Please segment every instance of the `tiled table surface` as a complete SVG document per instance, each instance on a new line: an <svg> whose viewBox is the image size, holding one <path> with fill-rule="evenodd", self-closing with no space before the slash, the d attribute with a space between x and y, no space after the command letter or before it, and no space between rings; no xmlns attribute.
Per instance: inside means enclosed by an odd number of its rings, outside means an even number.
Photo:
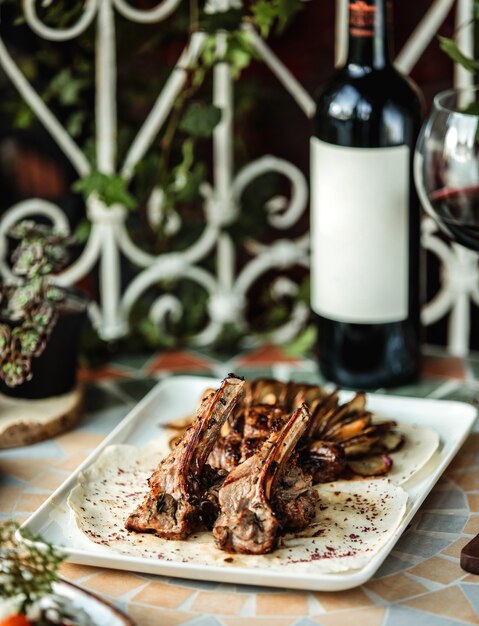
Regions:
<svg viewBox="0 0 479 626"><path fill-rule="evenodd" d="M465 573L459 566L459 551L479 529L479 432L472 434L375 577L362 587L349 591L331 593L305 592L165 578L64 563L62 576L105 597L131 616L139 626L260 626L352 626L452 626L462 624L479 624L479 578ZM119 359L95 372L82 372L86 391L86 415L76 429L53 440L28 447L0 452L0 518L26 519L126 414L142 396L162 378L182 373L221 376L231 371L250 377L267 375L309 382L322 382L313 361L290 359L273 346L250 352L225 361L206 353L194 352L172 352L146 357L132 357ZM425 351L422 377L418 384L387 392L395 394L472 401L479 396L479 356L464 360L447 357L439 351L430 349Z"/></svg>

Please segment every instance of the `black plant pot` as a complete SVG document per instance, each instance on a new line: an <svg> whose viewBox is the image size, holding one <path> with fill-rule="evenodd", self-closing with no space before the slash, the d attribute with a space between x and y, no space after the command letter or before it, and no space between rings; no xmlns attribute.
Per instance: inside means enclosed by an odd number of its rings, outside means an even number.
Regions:
<svg viewBox="0 0 479 626"><path fill-rule="evenodd" d="M83 295L73 291L68 291L66 300L62 305L59 316L43 353L38 357L32 359L32 376L31 380L14 387L9 387L0 379L0 392L11 397L30 399L40 399L64 394L70 391L75 387L77 379L77 367L79 343L86 316L87 300Z"/></svg>

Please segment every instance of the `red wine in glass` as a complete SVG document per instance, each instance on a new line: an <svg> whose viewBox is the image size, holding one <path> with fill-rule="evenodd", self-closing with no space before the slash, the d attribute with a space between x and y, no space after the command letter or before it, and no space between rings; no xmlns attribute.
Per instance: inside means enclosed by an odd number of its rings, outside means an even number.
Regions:
<svg viewBox="0 0 479 626"><path fill-rule="evenodd" d="M445 232L456 242L468 248L475 250L479 250L479 185L473 185L460 188L444 188L430 193L429 199L434 212L438 219L441 223Z"/></svg>
<svg viewBox="0 0 479 626"><path fill-rule="evenodd" d="M479 86L459 89L451 89L435 96L430 114L421 131L416 147L414 163L414 179L422 206L450 239L472 250L479 251Z"/></svg>
<svg viewBox="0 0 479 626"><path fill-rule="evenodd" d="M428 119L424 125L417 143L414 162L414 172L416 187L423 207L445 233L454 241L474 251L479 251L479 86L461 89L452 89L436 96ZM464 570L479 575L479 534L462 549L460 563Z"/></svg>

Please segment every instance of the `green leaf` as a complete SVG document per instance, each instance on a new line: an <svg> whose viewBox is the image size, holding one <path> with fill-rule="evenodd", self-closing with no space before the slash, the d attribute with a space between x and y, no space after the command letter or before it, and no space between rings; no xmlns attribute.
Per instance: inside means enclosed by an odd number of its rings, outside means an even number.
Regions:
<svg viewBox="0 0 479 626"><path fill-rule="evenodd" d="M200 138L207 138L211 136L214 129L221 119L221 109L213 105L198 102L190 105L186 110L179 124L179 129L190 136Z"/></svg>
<svg viewBox="0 0 479 626"><path fill-rule="evenodd" d="M460 51L455 41L449 38L440 36L439 39L441 49L456 63L460 65L470 72L473 73L479 70L479 61L465 55Z"/></svg>
<svg viewBox="0 0 479 626"><path fill-rule="evenodd" d="M44 99L47 100L53 97L57 97L60 103L66 106L77 104L80 92L89 84L89 81L83 78L80 79L73 76L70 68L64 68L52 79L46 91L43 95Z"/></svg>
<svg viewBox="0 0 479 626"><path fill-rule="evenodd" d="M262 36L266 38L269 34L277 14L274 4L271 0L258 0L252 7L252 11L255 23L259 29Z"/></svg>
<svg viewBox="0 0 479 626"><path fill-rule="evenodd" d="M72 186L73 191L80 193L87 199L91 194L96 193L101 200L108 206L119 204L128 209L135 209L137 205L136 199L128 191L126 182L120 175L114 174L109 175L94 169L92 172L83 178L76 181Z"/></svg>
<svg viewBox="0 0 479 626"><path fill-rule="evenodd" d="M252 59L259 59L260 57L258 53L252 44L249 33L245 32L236 32L228 34L227 46L224 60L230 64L231 68L231 72L234 79L238 78L243 70L248 67Z"/></svg>
<svg viewBox="0 0 479 626"><path fill-rule="evenodd" d="M282 33L287 25L296 14L302 10L303 6L300 0L278 0L277 9L278 28L277 29L278 33Z"/></svg>
<svg viewBox="0 0 479 626"><path fill-rule="evenodd" d="M234 31L239 29L245 13L244 9L233 9L228 10L211 14L207 14L203 13L201 17L201 29L207 32L215 33L219 30L228 31Z"/></svg>
<svg viewBox="0 0 479 626"><path fill-rule="evenodd" d="M197 163L192 169L192 170L187 173L183 187L177 191L175 196L177 202L187 202L199 197L199 189L205 178L206 169L204 163Z"/></svg>
<svg viewBox="0 0 479 626"><path fill-rule="evenodd" d="M281 33L294 15L302 9L302 4L300 0L259 0L251 6L253 18L253 22L259 29L263 37L267 38L276 23L276 32Z"/></svg>
<svg viewBox="0 0 479 626"><path fill-rule="evenodd" d="M24 129L28 128L32 125L35 120L35 116L31 109L23 102L19 104L16 114L14 118L13 123L16 128Z"/></svg>
<svg viewBox="0 0 479 626"><path fill-rule="evenodd" d="M66 123L66 128L69 133L72 137L78 137L81 133L86 119L86 115L84 111L78 111L70 115Z"/></svg>
<svg viewBox="0 0 479 626"><path fill-rule="evenodd" d="M88 219L84 219L80 221L75 230L75 239L80 243L84 243L88 240L91 230L91 224Z"/></svg>

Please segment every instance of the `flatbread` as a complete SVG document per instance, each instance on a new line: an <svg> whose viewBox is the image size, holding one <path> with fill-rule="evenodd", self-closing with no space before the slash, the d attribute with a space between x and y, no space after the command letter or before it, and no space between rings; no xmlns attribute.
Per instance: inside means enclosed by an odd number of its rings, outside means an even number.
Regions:
<svg viewBox="0 0 479 626"><path fill-rule="evenodd" d="M68 502L79 528L91 541L119 553L149 559L230 567L266 568L277 570L308 571L326 573L347 571L363 567L393 535L406 510L407 493L386 478L357 481L341 481L317 486L319 497L316 519L309 528L298 535L288 535L282 539L282 545L273 553L266 555L230 555L216 548L212 532L197 533L185 541L168 541L149 534L129 532L124 527L126 518L142 500L148 489L146 481L157 466L159 449L165 450L165 435L157 444L150 444L147 450L125 445L109 446L94 464L81 474L79 483L71 492Z"/></svg>
<svg viewBox="0 0 479 626"><path fill-rule="evenodd" d="M398 485L404 484L418 472L431 458L439 446L440 442L438 433L431 428L414 424L399 423L397 430L405 435L405 442L399 451L389 455L393 461L393 465L387 476L392 482Z"/></svg>
<svg viewBox="0 0 479 626"><path fill-rule="evenodd" d="M90 541L122 554L149 559L230 567L266 568L332 573L358 569L366 565L380 549L394 534L406 510L407 492L400 487L425 465L439 446L439 435L430 428L400 423L397 428L407 436L402 450L392 454L393 466L387 477L335 482L316 486L319 496L315 521L300 534L283 537L279 548L270 555L229 555L215 547L212 532L199 532L185 541L169 541L150 534L130 532L123 527L127 517L140 503L148 490L147 480L159 463L170 451L169 441L178 434L177 430L165 428L158 439L141 449L128 445L117 445L106 448L98 460L82 473L78 485L72 490L68 501L78 527Z"/></svg>

